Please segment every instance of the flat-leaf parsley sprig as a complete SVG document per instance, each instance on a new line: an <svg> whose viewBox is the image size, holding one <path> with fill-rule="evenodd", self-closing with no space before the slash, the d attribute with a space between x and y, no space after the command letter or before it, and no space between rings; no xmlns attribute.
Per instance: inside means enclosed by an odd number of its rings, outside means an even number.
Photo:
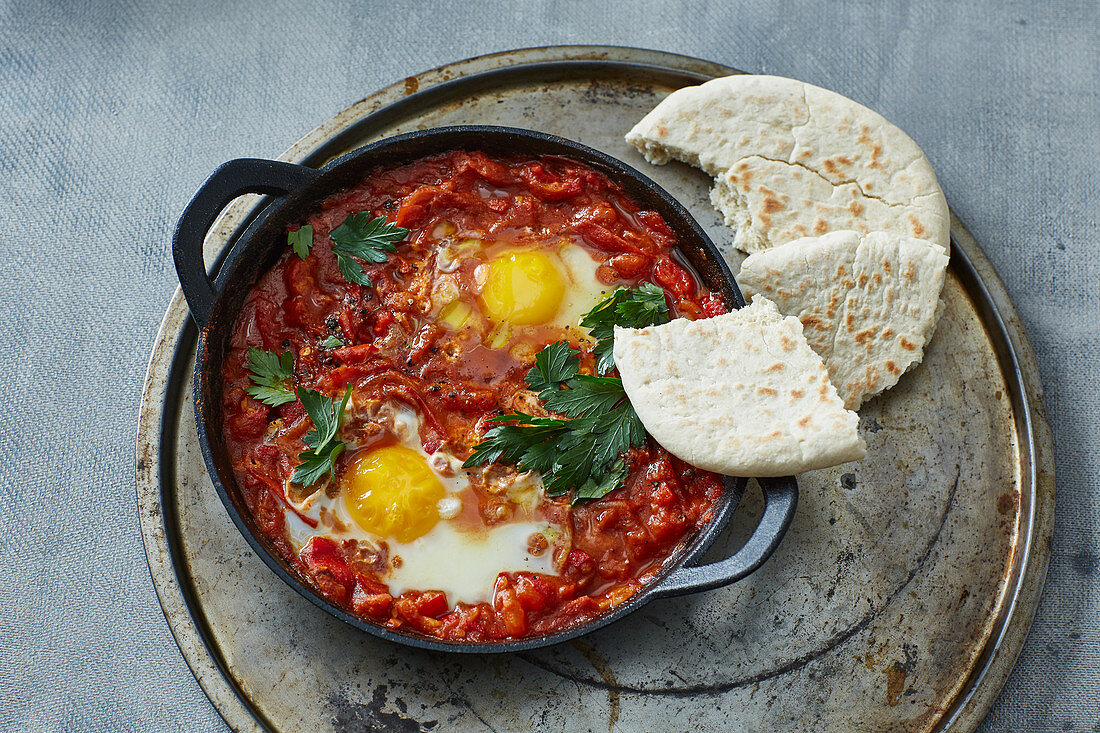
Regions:
<svg viewBox="0 0 1100 733"><path fill-rule="evenodd" d="M601 375L607 374L615 367L613 353L613 326L639 328L667 323L670 317L664 291L658 286L651 283L644 283L639 287L631 289L620 288L598 304L581 319L581 326L589 329L597 344L592 353L597 357L597 369Z"/></svg>
<svg viewBox="0 0 1100 733"><path fill-rule="evenodd" d="M343 223L331 231L330 236L333 243L332 250L337 258L337 264L340 271L348 281L367 287L371 286L371 282L365 273L361 264L353 258L358 258L371 263L380 264L386 261L389 253L396 252L396 244L404 239L409 233L408 229L391 224L382 216L371 218L368 212L359 212L348 216Z"/></svg>
<svg viewBox="0 0 1100 733"><path fill-rule="evenodd" d="M311 448L298 456L304 462L299 464L291 478L292 482L305 486L313 485L329 473L334 473L336 460L346 447L344 443L336 438L348 402L352 393L352 388L349 384L338 407L334 408L333 400L317 391L302 387L298 391L298 397L315 426L303 436L303 441Z"/></svg>
<svg viewBox="0 0 1100 733"><path fill-rule="evenodd" d="M371 283L362 266L354 257L377 265L385 262L389 253L397 252L395 245L408 235L409 230L389 223L383 215L372 219L367 211L349 214L341 224L331 231L329 236L333 243L332 250L337 258L337 265L342 275L350 282L369 287ZM298 229L287 232L287 243L303 261L307 258L314 244L313 229L312 225L304 225Z"/></svg>
<svg viewBox="0 0 1100 733"><path fill-rule="evenodd" d="M246 368L251 372L249 376L254 385L245 389L247 393L264 403L273 407L292 402L297 399L294 389L286 383L290 382L293 386L293 357L289 351L278 354L274 351L250 347L248 351L249 361Z"/></svg>
<svg viewBox="0 0 1100 733"><path fill-rule="evenodd" d="M495 422L513 423L492 428L463 465L469 467L495 462L512 463L521 469L538 471L542 475L546 494L557 497L573 490L573 503L599 498L622 486L628 473L622 453L644 444L645 434L640 420L630 404L618 378L579 375L579 352L562 340L542 349L536 357L536 364L526 377L527 384L535 391L546 408L571 419L537 417L517 412L494 417Z"/></svg>

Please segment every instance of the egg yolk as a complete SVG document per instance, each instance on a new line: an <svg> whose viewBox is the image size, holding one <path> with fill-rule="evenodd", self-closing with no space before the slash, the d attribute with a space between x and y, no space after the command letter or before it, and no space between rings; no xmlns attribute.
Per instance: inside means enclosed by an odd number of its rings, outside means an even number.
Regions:
<svg viewBox="0 0 1100 733"><path fill-rule="evenodd" d="M344 475L344 500L349 514L360 527L380 537L393 538L402 543L410 542L428 533L440 519L437 504L445 495L446 491L421 454L409 448L398 445L372 450L355 461Z"/></svg>
<svg viewBox="0 0 1100 733"><path fill-rule="evenodd" d="M485 315L494 322L515 325L537 325L547 323L557 314L565 293L565 285L561 272L549 255L537 251L517 251L506 253L495 258L487 264L487 277L480 296Z"/></svg>

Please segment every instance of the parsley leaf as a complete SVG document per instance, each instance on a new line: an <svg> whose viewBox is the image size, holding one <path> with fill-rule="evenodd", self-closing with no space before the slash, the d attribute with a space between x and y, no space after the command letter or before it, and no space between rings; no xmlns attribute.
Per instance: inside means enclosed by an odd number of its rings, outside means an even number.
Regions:
<svg viewBox="0 0 1100 733"><path fill-rule="evenodd" d="M535 363L535 368L530 371L525 379L531 390L540 393L540 398L545 399L542 395L548 391L556 391L562 383L576 375L579 369L579 361L578 352L570 347L566 341L562 340L545 347L536 354Z"/></svg>
<svg viewBox="0 0 1100 733"><path fill-rule="evenodd" d="M601 498L625 482L627 467L623 460L618 460L606 475L599 480L591 478L574 492L574 503Z"/></svg>
<svg viewBox="0 0 1100 733"><path fill-rule="evenodd" d="M337 458L346 447L342 441L335 438L343 418L344 412L352 392L352 388L349 384L338 407L334 409L333 400L317 391L306 388L299 389L298 396L315 427L303 436L303 440L311 449L299 454L299 458L303 461L296 469L290 481L305 486L309 486L321 480L325 475L335 471L335 463Z"/></svg>
<svg viewBox="0 0 1100 733"><path fill-rule="evenodd" d="M609 411L623 399L625 393L619 378L578 375L566 383L570 389L556 389L542 393L540 397L548 410L574 418Z"/></svg>
<svg viewBox="0 0 1100 733"><path fill-rule="evenodd" d="M319 347L323 349L337 349L346 346L346 343L338 337L333 335L329 335L319 343Z"/></svg>
<svg viewBox="0 0 1100 733"><path fill-rule="evenodd" d="M288 243L299 257L304 260L308 255L313 245L313 229L311 225L303 225L298 230L290 231L287 236Z"/></svg>
<svg viewBox="0 0 1100 733"><path fill-rule="evenodd" d="M484 464L498 462L517 464L529 470L540 470L535 467L553 466L539 458L537 452L529 458L537 465L528 465L528 452L537 451L537 446L546 441L556 441L567 428L566 421L549 418L540 418L521 413L500 415L495 421L514 421L523 424L498 426L489 430L483 440L475 448L475 452L463 463L464 467L472 467Z"/></svg>
<svg viewBox="0 0 1100 733"><path fill-rule="evenodd" d="M640 287L631 289L620 288L599 303L582 318L580 325L589 329L592 336L598 340L593 352L597 359L597 369L602 376L614 369L613 344L614 326L637 328L668 323L669 311L663 289L651 283L644 283Z"/></svg>
<svg viewBox="0 0 1100 733"><path fill-rule="evenodd" d="M304 461L297 466L291 480L303 486L310 486L316 483L329 473L334 472L336 459L345 448L345 443L338 442L333 445L331 450L322 452L308 451L298 455Z"/></svg>
<svg viewBox="0 0 1100 733"><path fill-rule="evenodd" d="M370 218L369 212L360 212L349 215L342 224L331 231L330 236L333 243L332 250L336 256L338 269L349 282L370 287L371 283L362 266L355 258L377 264L385 262L389 253L396 252L395 244L405 238L409 233L408 229L389 224L384 216Z"/></svg>
<svg viewBox="0 0 1100 733"><path fill-rule="evenodd" d="M293 356L288 350L280 355L273 351L249 347L248 351L249 359L247 366L251 373L250 378L254 385L244 391L269 406L277 406L295 401L296 397L294 390L285 383L293 379Z"/></svg>

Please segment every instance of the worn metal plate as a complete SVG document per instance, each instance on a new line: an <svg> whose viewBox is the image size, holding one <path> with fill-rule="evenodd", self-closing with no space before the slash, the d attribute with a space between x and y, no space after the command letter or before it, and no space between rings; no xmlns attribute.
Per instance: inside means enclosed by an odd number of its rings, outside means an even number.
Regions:
<svg viewBox="0 0 1100 733"><path fill-rule="evenodd" d="M190 402L194 334L178 291L165 316L146 378L138 439L138 498L149 566L168 621L195 676L228 723L237 730L479 729L652 730L971 730L979 723L1006 679L1030 625L1046 571L1054 497L1051 450L1032 353L1002 285L971 235L954 218L952 263L944 290L946 309L922 366L861 410L860 428L870 450L866 461L802 475L801 505L787 538L764 568L732 587L651 604L629 618L570 644L516 656L458 657L395 646L342 625L289 589L248 549L216 497L199 452ZM599 47L529 49L469 60L411 78L367 98L300 140L282 158L317 165L366 141L413 129L457 123L511 124L562 134L617 156L648 172L692 210L720 247L731 238L707 203L708 177L684 166L649 167L622 140L622 133L673 88L734 71L715 64L657 52ZM212 260L249 217L255 198L240 200L228 209L206 242ZM736 549L759 515L760 495L752 490L711 556Z"/></svg>

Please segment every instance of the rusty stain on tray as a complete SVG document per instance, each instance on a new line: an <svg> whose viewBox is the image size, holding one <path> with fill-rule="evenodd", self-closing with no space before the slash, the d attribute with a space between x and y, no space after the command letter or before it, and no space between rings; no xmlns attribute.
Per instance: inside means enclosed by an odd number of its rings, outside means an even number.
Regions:
<svg viewBox="0 0 1100 733"><path fill-rule="evenodd" d="M139 431L138 496L150 570L174 635L205 691L234 729L573 729L934 730L953 718L957 730L975 727L1007 675L1023 640L1045 573L1053 496L1049 436L1041 415L1033 359L1003 290L972 237L955 221L952 267L945 288L945 312L922 366L861 410L860 429L870 448L868 460L802 476L803 498L790 533L772 559L753 576L729 588L651 604L645 610L574 643L522 655L463 659L388 644L346 627L297 596L264 567L237 533L214 494L200 457L189 400L191 346L181 334L187 313L178 294L166 314L147 376ZM716 64L649 51L563 48L531 49L466 61L411 77L345 110L293 146L282 158L319 164L369 140L416 128L470 122L518 125L563 134L617 156L654 177L690 209L720 246L731 238L707 202L709 178L684 166L648 167L620 134L674 86L699 75L727 73ZM730 528L711 552L717 557L740 546L760 514L760 494L750 491ZM515 71L485 82L467 75L521 63L569 60L583 64L608 55L637 65ZM249 216L255 197L231 205L206 244L211 260ZM413 93L425 98L416 109L392 116L386 106ZM1007 343L988 314L992 307L1009 316ZM449 81L452 92L433 98L432 88Z"/></svg>

